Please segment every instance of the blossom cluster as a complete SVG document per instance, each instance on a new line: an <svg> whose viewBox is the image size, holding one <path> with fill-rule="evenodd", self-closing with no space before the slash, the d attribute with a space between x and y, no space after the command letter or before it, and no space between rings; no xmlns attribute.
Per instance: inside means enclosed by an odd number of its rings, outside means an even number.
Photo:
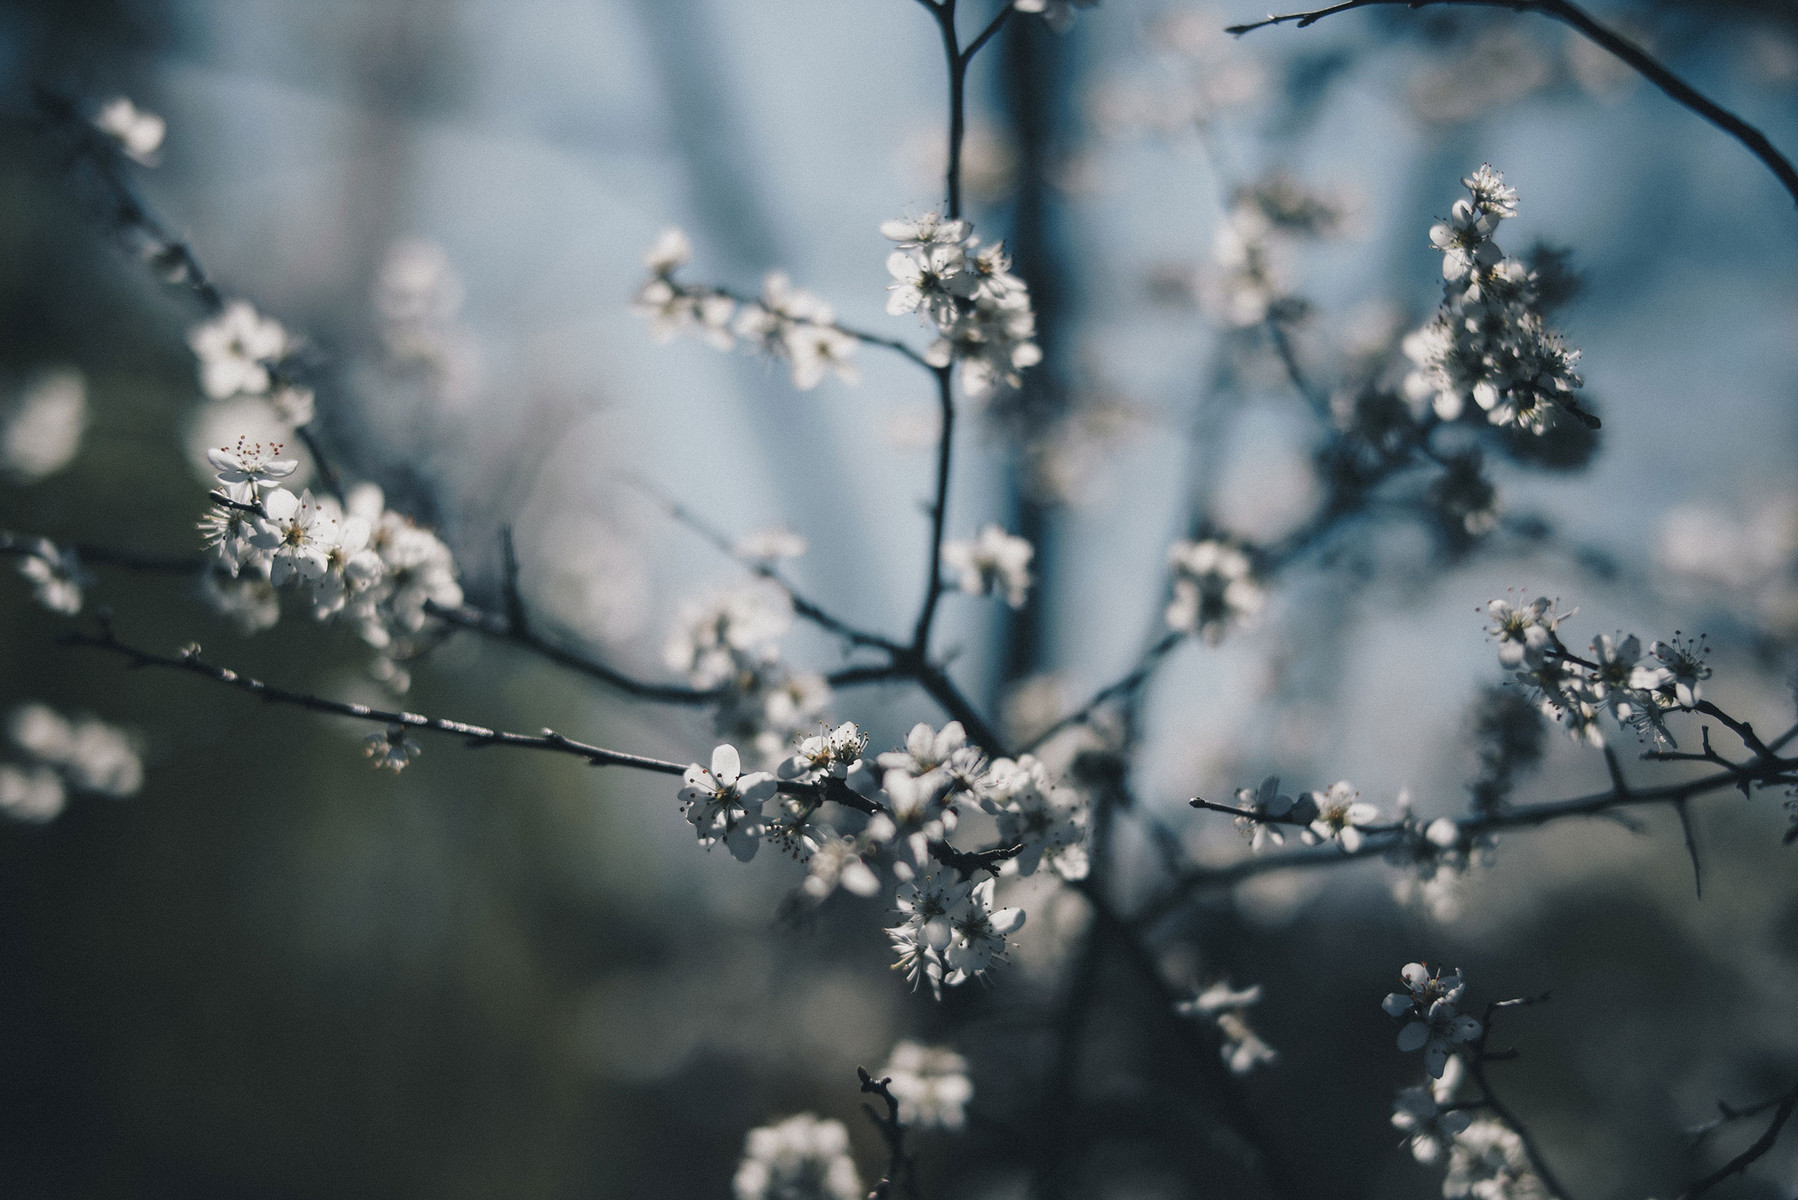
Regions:
<svg viewBox="0 0 1798 1200"><path fill-rule="evenodd" d="M847 1128L839 1121L804 1113L750 1131L745 1142L744 1154L733 1180L734 1200L860 1200L865 1191L850 1153Z"/></svg>
<svg viewBox="0 0 1798 1200"><path fill-rule="evenodd" d="M1503 184L1502 176L1485 165L1463 181L1470 196L1455 203L1448 220L1431 228L1430 241L1443 254L1444 300L1433 321L1405 337L1402 350L1414 365L1404 384L1407 396L1418 409L1432 408L1438 417L1449 422L1475 410L1494 426L1517 427L1540 435L1560 413L1594 426L1597 420L1580 409L1574 391L1583 384L1574 369L1578 357L1544 321L1537 275L1518 259L1505 256L1493 237L1499 222L1517 214L1517 192Z"/></svg>
<svg viewBox="0 0 1798 1200"><path fill-rule="evenodd" d="M1018 389L1023 381L1020 372L1041 361L1030 294L1023 280L1011 273L1011 262L1001 241L982 247L969 222L928 211L918 217L883 222L879 232L900 247L888 257L887 268L894 281L889 287L888 312L895 315L917 312L938 334L923 355L926 362L937 368L954 366L963 392L972 399L987 397L1000 388Z"/></svg>
<svg viewBox="0 0 1798 1200"><path fill-rule="evenodd" d="M908 983L930 985L933 995L981 974L1006 957L1007 937L1024 924L1025 912L997 904L997 874L1029 876L1045 865L1063 880L1079 880L1087 874L1085 803L1076 793L1056 785L1044 764L1030 755L988 763L957 721L936 730L921 722L911 730L903 747L866 759L867 738L853 722L798 739L775 772L745 772L739 749L728 743L715 748L709 767L693 764L687 769L678 798L703 847L722 844L736 859L750 861L766 841L808 866L802 894L820 901L838 889L870 897L892 880L897 923L886 930ZM979 854L958 850L950 843L966 804L993 820L1000 844ZM832 800L844 816L827 818L824 805Z"/></svg>
<svg viewBox="0 0 1798 1200"><path fill-rule="evenodd" d="M1215 644L1230 626L1247 621L1260 612L1267 598L1248 549L1223 538L1210 537L1195 541L1177 540L1170 548L1169 559L1173 572L1172 597L1165 611L1166 622L1174 631L1202 636L1207 642Z"/></svg>
<svg viewBox="0 0 1798 1200"><path fill-rule="evenodd" d="M1006 533L999 525L988 524L973 539L944 541L941 554L943 564L955 573L960 590L972 595L1001 594L1011 608L1022 608L1033 580L1029 568L1035 549L1027 539Z"/></svg>
<svg viewBox="0 0 1798 1200"><path fill-rule="evenodd" d="M831 699L830 685L820 674L789 669L780 657L778 640L792 624L790 599L775 587L743 586L719 591L681 606L664 646L664 662L698 688L716 692L715 727L719 735L750 747L763 764L771 767L787 753L794 740L820 720Z"/></svg>
<svg viewBox="0 0 1798 1200"><path fill-rule="evenodd" d="M1440 1077L1397 1092L1390 1123L1403 1134L1415 1160L1427 1166L1444 1165L1443 1194L1446 1200L1549 1200L1551 1195L1530 1159L1520 1134L1489 1114L1477 1117L1459 1097L1467 1074L1459 1058L1451 1058Z"/></svg>
<svg viewBox="0 0 1798 1200"><path fill-rule="evenodd" d="M1516 670L1515 679L1536 697L1543 713L1561 722L1573 738L1601 747L1604 739L1598 716L1604 712L1656 744L1675 744L1663 720L1668 712L1691 710L1702 700L1701 683L1711 676L1704 639L1690 639L1676 633L1672 640L1654 640L1645 655L1636 635L1599 635L1591 641L1586 658L1569 652L1558 634L1560 623L1573 614L1557 612L1549 598L1539 597L1523 604L1496 599L1487 606L1491 621L1486 631L1498 642L1500 663Z"/></svg>
<svg viewBox="0 0 1798 1200"><path fill-rule="evenodd" d="M1389 994L1381 1004L1388 1016L1405 1021L1399 1032L1397 1042L1399 1049L1405 1053L1423 1049L1426 1068L1433 1079L1442 1079L1449 1060L1459 1046L1479 1038L1483 1030L1481 1022L1462 1013L1460 1007L1466 984L1460 970L1445 974L1442 969L1432 972L1425 964L1413 962L1405 965L1400 974L1406 990Z"/></svg>
<svg viewBox="0 0 1798 1200"><path fill-rule="evenodd" d="M351 488L342 499L305 490L297 496L280 484L297 470L297 461L282 457L283 446L240 441L234 446L216 448L207 454L221 481L211 509L199 524L218 576L304 592L315 619L348 621L369 645L381 651L422 630L432 607L454 608L464 601L452 553L436 535L386 506L381 488L367 482ZM238 590L215 578L214 592L225 599ZM270 624L279 609L267 613Z"/></svg>
<svg viewBox="0 0 1798 1200"><path fill-rule="evenodd" d="M694 328L709 345L724 352L740 346L789 364L795 387L808 391L832 373L845 383L857 383L860 377L851 359L859 342L836 326L834 309L812 293L796 288L784 272L767 273L760 298L743 300L719 288L683 283L675 275L692 257L691 241L683 231L673 228L666 230L643 259L652 274L633 300L633 308L648 319L656 341L667 341L684 329Z"/></svg>
<svg viewBox="0 0 1798 1200"><path fill-rule="evenodd" d="M897 1120L908 1129L939 1128L952 1131L962 1129L966 1120L965 1109L974 1094L966 1059L951 1048L925 1045L911 1040L903 1040L895 1045L886 1064L879 1073L897 1103Z"/></svg>
<svg viewBox="0 0 1798 1200"><path fill-rule="evenodd" d="M1338 781L1322 791L1301 792L1296 798L1280 793L1278 776L1268 776L1255 788L1238 789L1236 796L1242 815L1235 818L1236 828L1251 841L1251 851L1260 852L1269 846L1285 844L1281 825L1298 827L1301 840L1308 845L1334 841L1347 853L1358 853L1365 841L1365 828L1377 822L1381 814L1377 806L1359 799L1359 794L1348 781Z"/></svg>
<svg viewBox="0 0 1798 1200"><path fill-rule="evenodd" d="M64 809L69 793L75 792L123 798L137 793L143 782L143 770L135 736L92 717L67 718L40 702L28 702L15 707L7 718L7 736L21 760L0 763L0 810L16 820L39 823L53 819Z"/></svg>

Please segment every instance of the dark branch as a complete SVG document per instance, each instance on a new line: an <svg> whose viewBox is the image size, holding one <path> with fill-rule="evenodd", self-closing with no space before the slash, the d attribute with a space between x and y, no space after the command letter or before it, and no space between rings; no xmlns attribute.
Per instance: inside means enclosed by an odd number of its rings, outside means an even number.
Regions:
<svg viewBox="0 0 1798 1200"><path fill-rule="evenodd" d="M1694 89L1636 44L1595 20L1581 8L1567 0L1346 0L1342 3L1309 11L1270 16L1260 21L1227 27L1229 33L1240 35L1266 26L1293 23L1302 28L1334 14L1360 8L1396 5L1415 8L1437 5L1500 8L1518 12L1533 11L1562 22L1628 65L1674 100L1737 140L1770 169L1794 200L1798 202L1798 169L1756 128Z"/></svg>
<svg viewBox="0 0 1798 1200"><path fill-rule="evenodd" d="M490 729L484 726L408 712L383 710L360 704L331 700L280 687L200 659L197 645L177 655L158 654L120 642L104 624L99 635L72 633L60 639L65 646L98 648L125 657L134 668L154 667L179 671L244 691L265 701L338 716L455 736L471 747L498 746L555 752L579 757L596 766L621 766L670 775L683 775L688 765L617 751L575 741L549 730L535 736Z"/></svg>

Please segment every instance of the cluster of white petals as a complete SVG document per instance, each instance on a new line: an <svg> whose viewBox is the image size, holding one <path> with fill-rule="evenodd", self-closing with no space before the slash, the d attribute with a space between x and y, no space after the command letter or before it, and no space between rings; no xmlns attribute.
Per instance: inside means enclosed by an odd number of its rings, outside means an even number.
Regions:
<svg viewBox="0 0 1798 1200"><path fill-rule="evenodd" d="M886 930L898 956L896 967L914 987L926 981L939 999L942 986L957 986L980 975L1006 958L1008 936L1023 926L1027 914L1020 908L999 908L995 899L996 882L991 877L974 884L952 868L938 863L915 869L902 860L894 866L902 880L895 898L900 924Z"/></svg>
<svg viewBox="0 0 1798 1200"><path fill-rule="evenodd" d="M793 615L789 598L777 587L749 585L722 590L680 606L664 649L664 661L697 688L716 691L715 727L719 734L751 748L762 763L771 767L788 754L795 738L817 724L832 698L827 680L814 672L790 671L780 658L778 640L791 626Z"/></svg>
<svg viewBox="0 0 1798 1200"><path fill-rule="evenodd" d="M722 842L738 861L751 861L757 852L765 827L762 807L775 796L778 785L774 775L764 772L743 773L740 755L736 748L725 743L714 750L709 770L695 763L687 768L679 795L687 819L694 825L701 846L707 848Z"/></svg>
<svg viewBox="0 0 1798 1200"><path fill-rule="evenodd" d="M1457 1057L1449 1060L1441 1077L1418 1086L1401 1089L1395 1097L1391 1124L1404 1134L1414 1157L1419 1163L1430 1164L1440 1161L1445 1150L1471 1122L1471 1115L1466 1109L1452 1107L1465 1071L1462 1060Z"/></svg>
<svg viewBox="0 0 1798 1200"><path fill-rule="evenodd" d="M1080 880L1088 875L1089 863L1084 843L1087 814L1081 798L1069 789L1055 787L1046 765L1027 753L1017 759L996 759L977 784L981 807L996 819L1001 842L1020 848L1009 861L1019 875L1029 876L1044 862L1066 880Z"/></svg>
<svg viewBox="0 0 1798 1200"><path fill-rule="evenodd" d="M1348 781L1338 781L1324 790L1301 792L1296 798L1280 793L1279 777L1269 775L1254 789L1244 788L1236 791L1237 807L1242 813L1234 819L1238 831L1251 840L1251 850L1258 853L1271 846L1284 845L1285 836L1281 826L1297 827L1301 840L1309 845L1330 841L1337 842L1345 853L1357 853L1364 843L1364 828L1376 822L1381 814L1377 806L1359 799L1359 794Z"/></svg>
<svg viewBox="0 0 1798 1200"><path fill-rule="evenodd" d="M959 1131L965 1124L965 1109L974 1094L966 1059L951 1048L903 1040L895 1045L887 1062L877 1076L884 1078L898 1106L897 1120L908 1128L937 1128Z"/></svg>
<svg viewBox="0 0 1798 1200"><path fill-rule="evenodd" d="M955 367L960 385L969 398L980 399L999 389L1021 387L1021 372L1041 361L1030 294L1024 281L1012 274L1002 242L982 248L968 221L944 218L932 210L918 217L883 222L880 233L900 246L886 261L891 277L887 312L896 315L917 311L938 334L922 356L932 367Z"/></svg>
<svg viewBox="0 0 1798 1200"><path fill-rule="evenodd" d="M1278 1052L1255 1033L1246 1021L1245 1011L1261 1000L1262 988L1258 985L1243 989L1234 989L1226 982L1219 982L1204 989L1195 997L1177 1002L1174 1009L1180 1015L1209 1022L1215 1027L1221 1040L1220 1055L1233 1074L1244 1076L1259 1066L1271 1065L1278 1061Z"/></svg>
<svg viewBox="0 0 1798 1200"><path fill-rule="evenodd" d="M953 572L962 591L972 595L1001 594L1011 608L1020 608L1024 605L1032 579L1029 568L1035 549L1028 540L1008 533L996 524L988 524L973 539L944 541L941 553L943 564Z"/></svg>
<svg viewBox="0 0 1798 1200"><path fill-rule="evenodd" d="M751 1130L746 1138L744 1154L733 1180L734 1200L861 1200L864 1190L849 1149L848 1132L840 1121L799 1114L779 1122Z"/></svg>
<svg viewBox="0 0 1798 1200"><path fill-rule="evenodd" d="M1433 974L1423 963L1405 964L1400 974L1407 991L1390 993L1381 1004L1388 1015L1406 1022L1399 1031L1397 1042L1401 1052L1424 1050L1426 1067L1432 1078L1441 1079L1451 1056L1458 1046L1478 1039L1482 1032L1481 1022L1460 1012L1461 999L1465 989L1465 981L1458 969L1446 975L1440 969Z"/></svg>
<svg viewBox="0 0 1798 1200"><path fill-rule="evenodd" d="M1483 1117L1471 1123L1453 1139L1443 1185L1444 1200L1552 1200L1552 1194L1534 1169L1521 1136L1513 1129L1490 1117Z"/></svg>
<svg viewBox="0 0 1798 1200"><path fill-rule="evenodd" d="M834 309L815 295L795 287L784 272L767 273L760 298L742 300L716 287L685 283L677 278L677 271L692 258L691 241L683 231L675 228L665 230L643 259L651 274L634 298L632 308L649 320L653 338L663 343L687 328L695 330L710 345L724 352L739 347L789 363L796 388L809 391L830 374L851 385L860 381L852 359L859 341L836 326Z"/></svg>
<svg viewBox="0 0 1798 1200"><path fill-rule="evenodd" d="M1404 338L1403 351L1414 365L1404 384L1407 396L1418 409L1431 408L1442 421L1454 420L1476 410L1493 425L1542 433L1560 413L1595 426L1596 420L1579 408L1574 390L1583 385L1574 368L1578 357L1546 323L1540 308L1536 274L1519 260L1505 256L1493 238L1498 222L1517 213L1517 196L1489 166L1483 166L1464 181L1470 198L1455 202L1449 220L1431 228L1430 242L1443 253L1444 302L1432 322Z"/></svg>
<svg viewBox="0 0 1798 1200"><path fill-rule="evenodd" d="M289 348L288 334L278 322L263 316L246 299L231 300L216 316L189 331L188 344L198 359L200 384L208 399L221 400L244 394L261 395L269 392L273 382L272 368L284 358Z"/></svg>
<svg viewBox="0 0 1798 1200"><path fill-rule="evenodd" d="M1214 238L1212 269L1201 278L1200 300L1209 312L1230 327L1244 329L1264 323L1301 314L1305 303L1293 298L1285 251L1293 239L1326 237L1340 231L1347 207L1337 198L1311 191L1287 175L1273 175L1238 191Z"/></svg>
<svg viewBox="0 0 1798 1200"><path fill-rule="evenodd" d="M341 503L331 495L295 494L279 484L297 469L297 461L282 457L283 446L239 441L235 446L215 448L207 454L221 481L212 508L198 525L214 562L209 596L221 611L236 617L247 610L254 619L241 622L252 628L265 624L263 589L238 587L224 581L248 580L304 593L315 619L347 621L371 647L385 652L424 629L433 607L456 608L464 602L453 554L435 534L387 507L380 487L365 482L350 489Z"/></svg>
<svg viewBox="0 0 1798 1200"><path fill-rule="evenodd" d="M1645 654L1637 635L1597 635L1583 657L1569 652L1558 635L1559 625L1571 613L1556 613L1550 600L1541 597L1520 606L1496 599L1487 606L1493 622L1486 629L1498 643L1501 664L1516 671L1515 679L1537 697L1542 712L1561 723L1573 738L1597 747L1605 744L1599 716L1607 712L1618 722L1655 744L1675 744L1663 720L1667 712L1692 710L1702 699L1702 683L1710 677L1706 642L1676 633L1672 639L1654 641Z"/></svg>
<svg viewBox="0 0 1798 1200"><path fill-rule="evenodd" d="M16 820L39 823L53 819L63 810L70 791L121 798L135 794L142 786L143 772L136 736L91 717L67 718L40 702L28 702L13 708L7 719L7 737L19 759L0 763L0 810Z"/></svg>
<svg viewBox="0 0 1798 1200"><path fill-rule="evenodd" d="M1248 551L1235 543L1217 538L1207 538L1196 541L1177 540L1168 551L1173 574L1173 594L1164 614L1168 625L1175 631L1202 636L1208 642L1215 644L1230 626L1249 620L1261 611L1267 597Z"/></svg>

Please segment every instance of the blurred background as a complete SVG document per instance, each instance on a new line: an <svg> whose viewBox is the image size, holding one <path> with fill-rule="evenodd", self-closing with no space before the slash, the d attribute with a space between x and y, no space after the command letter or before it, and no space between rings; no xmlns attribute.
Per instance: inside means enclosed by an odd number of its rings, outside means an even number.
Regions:
<svg viewBox="0 0 1798 1200"><path fill-rule="evenodd" d="M1347 779L1388 810L1404 789L1425 814L1461 812L1479 754L1469 714L1499 672L1479 614L1512 586L1579 606L1568 637L1708 631L1717 673L1706 695L1765 729L1786 728L1798 617L1797 218L1779 183L1743 149L1553 22L1508 13L1375 11L1230 39L1222 27L1263 14L1240 4L1107 0L1062 37L1017 20L973 68L967 187L978 232L1006 239L1035 296L1046 360L1023 391L978 410L959 446L950 533L996 521L1038 543L1038 590L1024 614L950 596L941 637L965 686L1024 734L1125 670L1159 627L1167 544L1202 523L1268 544L1302 526L1324 501L1317 425L1256 323L1234 311L1216 248L1238 188L1282 174L1331 202L1331 235L1276 247L1297 350L1324 384L1434 311L1442 275L1426 236L1474 166L1491 161L1523 197L1502 243L1566 246L1584 288L1558 315L1605 425L1599 438L1492 463L1505 520L1471 541L1372 514L1282 575L1256 627L1178 650L1150 693L1134 777L1139 806L1206 862L1245 853L1229 823L1185 808L1278 772L1293 790ZM0 405L16 414L47 386L79 390L86 434L67 468L0 484L0 529L175 555L194 552L209 473L195 449L270 428L268 413L202 400L185 338L199 311L124 253L80 202L30 100L34 82L97 100L123 94L168 120L168 139L140 188L224 287L305 336L328 366L319 425L341 468L443 531L472 600L498 606L499 529L515 529L526 601L555 635L655 679L675 606L744 573L644 496L643 479L733 535L784 523L810 542L794 576L825 604L884 631L907 628L922 581L935 416L931 382L904 360L861 349L861 382L796 391L779 365L683 339L657 346L629 305L657 232L680 224L697 245L689 277L748 291L779 267L857 326L924 344L924 331L886 313L883 220L940 203L945 83L935 27L909 0L10 0L0 17ZM748 1128L805 1109L848 1121L865 1177L882 1162L854 1085L904 1035L956 1046L973 1065L970 1130L921 1140L927 1195L1028 1196L1053 1018L1082 907L1033 880L1019 961L939 1004L903 990L880 929L888 900L842 896L794 915L792 862L700 854L667 779L435 743L400 777L370 771L355 728L55 644L63 628L10 573L0 581L0 706L35 699L138 731L146 783L131 800L78 799L51 824L0 826L0 1180L11 1195L117 1197L723 1197ZM1507 1018L1495 1080L1579 1197L1666 1195L1746 1142L1688 1152L1676 1131L1798 1077L1798 899L1777 796L1717 797L1693 810L1707 874L1701 902L1671 813L1508 836L1450 916L1396 903L1385 865L1272 875L1197 903L1154 933L1169 978L1264 984L1256 1026L1284 1058L1247 1082L1247 1098L1313 1195L1435 1195L1387 1122L1393 1088L1416 1082L1377 1003L1411 958L1461 965L1480 1001L1553 989L1554 1002ZM122 636L327 694L680 759L705 759L715 739L704 713L634 704L504 645L450 637L393 700L353 634L294 612L254 637L209 612L188 577L97 570L89 605L111 605ZM1067 1113L1071 1195L1255 1195L1209 1138L1166 1014L1117 970L1094 1013ZM1772 0L1602 4L1600 13L1789 151L1798 150L1798 8ZM911 689L845 691L830 706L886 746L935 710ZM1600 756L1555 735L1519 801L1606 787ZM1137 822L1120 828L1120 895L1152 892L1155 858ZM1727 1195L1790 1196L1798 1155L1788 1146ZM829 670L840 648L796 628L787 656ZM425 297L424 319L395 322L394 289ZM969 32L997 7L963 0Z"/></svg>

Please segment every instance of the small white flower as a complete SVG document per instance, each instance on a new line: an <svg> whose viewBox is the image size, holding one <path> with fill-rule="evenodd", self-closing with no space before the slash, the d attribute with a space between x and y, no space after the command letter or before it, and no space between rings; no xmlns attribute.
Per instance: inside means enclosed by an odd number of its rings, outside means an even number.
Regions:
<svg viewBox="0 0 1798 1200"><path fill-rule="evenodd" d="M1483 1117L1471 1123L1454 1137L1443 1183L1444 1200L1552 1200L1551 1194L1535 1172L1521 1137L1512 1129L1493 1118Z"/></svg>
<svg viewBox="0 0 1798 1200"><path fill-rule="evenodd" d="M1170 547L1169 560L1174 571L1173 597L1164 614L1170 628L1184 633L1198 633L1211 643L1219 641L1227 627L1247 620L1258 614L1265 602L1265 593L1254 573L1252 561L1246 549L1216 538L1176 542Z"/></svg>
<svg viewBox="0 0 1798 1200"><path fill-rule="evenodd" d="M1010 608L1022 608L1033 580L1028 569L1034 554L1034 547L1025 539L1009 534L997 525L988 524L973 539L945 541L941 551L943 564L956 573L961 590L972 595L983 595L1001 592Z"/></svg>
<svg viewBox="0 0 1798 1200"><path fill-rule="evenodd" d="M857 896L870 897L880 890L880 878L865 861L861 844L856 838L840 836L822 839L807 861L808 873L801 889L814 900L823 900L839 887Z"/></svg>
<svg viewBox="0 0 1798 1200"><path fill-rule="evenodd" d="M751 1130L746 1139L744 1154L733 1180L734 1200L862 1200L864 1190L849 1150L848 1132L840 1121L821 1119L811 1114L800 1114L774 1124Z"/></svg>
<svg viewBox="0 0 1798 1200"><path fill-rule="evenodd" d="M1269 775L1254 789L1238 789L1236 793L1238 807L1246 810L1245 815L1234 818L1234 825L1242 835L1251 839L1251 853L1260 853L1271 845L1283 845L1285 839L1278 823L1290 819L1296 802L1292 797L1279 794L1279 776Z"/></svg>
<svg viewBox="0 0 1798 1200"><path fill-rule="evenodd" d="M904 218L883 222L879 228L881 235L905 248L923 248L940 245L957 246L966 239L970 230L968 222L961 220L946 220L937 212L931 209L915 219Z"/></svg>
<svg viewBox="0 0 1798 1200"><path fill-rule="evenodd" d="M1411 1018L1398 1033L1397 1044L1402 1053L1424 1049L1426 1067L1432 1077L1440 1079L1456 1046L1476 1040L1483 1032L1479 1020L1460 1014L1458 1005L1466 984L1458 970L1446 976L1439 971L1433 975L1422 963L1409 963L1400 972L1408 993L1390 993L1382 1003L1383 1010L1395 1018Z"/></svg>
<svg viewBox="0 0 1798 1200"><path fill-rule="evenodd" d="M1358 852L1365 839L1360 827L1374 823L1380 816L1377 806L1356 800L1358 794L1348 782L1340 780L1323 793L1313 793L1311 797L1318 813L1309 826L1309 832L1320 840L1338 840L1346 854Z"/></svg>
<svg viewBox="0 0 1798 1200"><path fill-rule="evenodd" d="M907 1128L938 1128L958 1131L965 1123L965 1108L973 1094L966 1058L947 1047L933 1047L905 1039L895 1045L887 1063L875 1077L887 1079L888 1087L898 1105L898 1121Z"/></svg>
<svg viewBox="0 0 1798 1200"><path fill-rule="evenodd" d="M995 962L1004 960L1008 935L1021 928L1025 921L1025 911L1016 908L994 909L995 881L989 878L973 886L965 898L949 915L950 939L943 953L943 961L949 972L943 982L953 986L988 970Z"/></svg>
<svg viewBox="0 0 1798 1200"><path fill-rule="evenodd" d="M254 498L257 488L269 488L294 474L298 467L298 460L280 458L285 447L279 443L250 442L241 436L234 447L222 447L207 450L207 457L232 498L246 502Z"/></svg>
<svg viewBox="0 0 1798 1200"><path fill-rule="evenodd" d="M219 401L242 393L261 394L269 391L271 380L269 365L285 356L288 345L287 333L278 322L262 317L248 301L232 300L216 317L193 328L188 335L189 345L199 359L201 386L208 397Z"/></svg>
<svg viewBox="0 0 1798 1200"><path fill-rule="evenodd" d="M276 487L263 500L263 515L257 518L256 529L250 540L253 547L269 554L269 579L277 588L293 577L307 584L325 574L329 555L337 540L337 521L307 489L298 498L284 488Z"/></svg>
<svg viewBox="0 0 1798 1200"><path fill-rule="evenodd" d="M725 743L714 750L709 771L695 763L686 770L680 796L687 819L695 826L701 846L708 848L722 841L736 859L746 862L754 858L763 832L762 805L777 794L776 778L765 772L742 774L740 756L735 747Z"/></svg>

